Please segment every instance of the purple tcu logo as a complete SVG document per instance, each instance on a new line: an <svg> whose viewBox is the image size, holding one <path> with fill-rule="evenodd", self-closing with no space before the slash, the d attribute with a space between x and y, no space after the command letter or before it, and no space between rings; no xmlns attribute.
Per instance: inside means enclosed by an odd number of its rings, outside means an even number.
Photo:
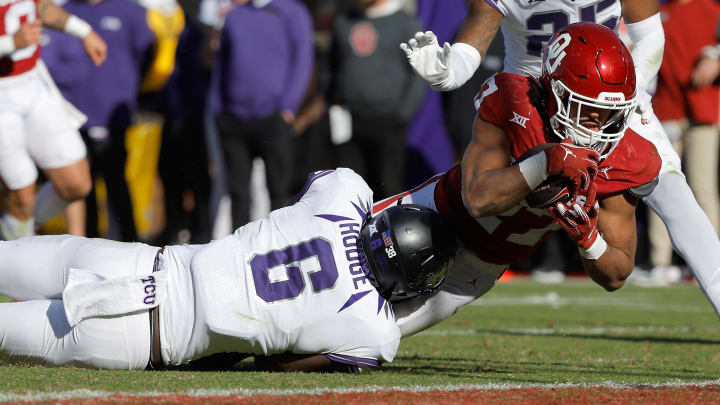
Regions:
<svg viewBox="0 0 720 405"><path fill-rule="evenodd" d="M148 305L152 305L155 303L156 293L155 295L156 287L155 280L153 276L148 276L147 278L141 279L142 283L145 284L143 288L144 292L146 295L143 300L144 304Z"/></svg>

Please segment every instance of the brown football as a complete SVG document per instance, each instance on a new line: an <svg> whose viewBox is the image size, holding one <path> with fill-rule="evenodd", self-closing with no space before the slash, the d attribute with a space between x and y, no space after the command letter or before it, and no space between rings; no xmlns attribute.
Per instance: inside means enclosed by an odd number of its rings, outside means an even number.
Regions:
<svg viewBox="0 0 720 405"><path fill-rule="evenodd" d="M531 193L526 196L525 200L530 207L539 208L546 208L554 206L557 202L568 202L571 197L570 189L571 182L565 178L556 176L551 176L535 188ZM543 144L532 148L526 152L519 158L517 159L516 164L550 146L549 144Z"/></svg>

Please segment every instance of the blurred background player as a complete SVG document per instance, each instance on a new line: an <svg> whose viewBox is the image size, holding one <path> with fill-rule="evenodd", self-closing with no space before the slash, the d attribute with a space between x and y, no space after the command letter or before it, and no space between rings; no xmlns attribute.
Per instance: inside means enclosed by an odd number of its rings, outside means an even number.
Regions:
<svg viewBox="0 0 720 405"><path fill-rule="evenodd" d="M337 127L338 116L331 115L331 131L335 131L335 142L338 146L338 165L353 168L366 179L378 197L383 198L402 191L405 167L405 152L408 124L422 101L425 91L424 84L407 65L402 65L402 54L397 54L397 43L420 28L418 21L404 11L402 2L393 0L356 0L348 10L337 16L334 24L330 62L332 81L330 92L330 101L338 106L330 113L345 115L344 131ZM347 134L339 137L337 131L342 131Z"/></svg>
<svg viewBox="0 0 720 405"><path fill-rule="evenodd" d="M143 74L151 64L156 38L148 26L145 8L125 0L70 0L64 6L86 20L109 45L108 62L99 67L84 66L84 70L76 66L83 63L72 49L77 47L75 38L59 33L50 35L49 47L53 47L56 59L49 63L52 71L72 71L59 77L58 85L66 98L89 118L80 130L90 153L90 165L93 178L102 175L107 186L108 204L113 218L117 218L119 229L119 239L132 242L138 239L125 172L127 157L125 144L126 132L138 110L137 98ZM95 186L87 198L87 235L93 237L99 236L97 202ZM75 77L84 72L86 76Z"/></svg>
<svg viewBox="0 0 720 405"><path fill-rule="evenodd" d="M653 115L647 88L655 78L660 67L665 42L657 1L629 0L614 0L597 3L591 1L559 2L531 2L526 6L510 0L472 0L468 14L455 44L439 47L435 36L430 32L420 33L401 46L415 70L436 90L447 91L455 89L467 80L475 71L498 28L502 28L506 51L504 71L518 73L529 72L537 76L540 72L540 53L543 46L553 33L569 23L579 21L593 21L617 30L622 14L628 34L634 45L632 53L636 64L638 86L641 92L639 101L640 111L634 117L631 127L656 145L663 160L662 170L657 188L643 200L661 216L670 233L675 248L690 266L704 291L712 289L712 284L720 281L720 241L714 228L696 201L682 173L680 160L658 120ZM720 315L720 295L707 295L716 311Z"/></svg>
<svg viewBox="0 0 720 405"><path fill-rule="evenodd" d="M221 32L219 49L214 68L211 91L214 101L212 108L216 116L216 123L227 173L227 186L230 192L233 230L250 220L250 181L253 159L258 156L263 159L272 209L280 208L291 195L289 188L292 174L291 126L310 80L313 63L312 20L305 5L297 0L239 0L228 13Z"/></svg>
<svg viewBox="0 0 720 405"><path fill-rule="evenodd" d="M100 65L106 59L107 45L86 22L55 5L49 0L23 0L0 5L0 63L0 177L8 190L7 211L3 214L0 232L3 239L9 240L34 234L36 222L39 225L65 211L69 203L85 197L91 186L85 147L76 129L85 119L61 97L39 58L41 53L39 41L43 25L60 30L81 39L89 63ZM42 169L49 180L35 196L35 183L38 174L36 164Z"/></svg>

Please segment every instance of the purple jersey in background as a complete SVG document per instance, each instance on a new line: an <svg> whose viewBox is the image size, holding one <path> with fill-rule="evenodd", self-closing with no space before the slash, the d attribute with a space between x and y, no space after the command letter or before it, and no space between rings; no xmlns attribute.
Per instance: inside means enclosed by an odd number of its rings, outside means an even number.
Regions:
<svg viewBox="0 0 720 405"><path fill-rule="evenodd" d="M409 126L408 139L408 154L405 184L410 187L415 186L434 174L448 170L452 165L455 158L455 152L449 137L446 125L446 119L443 109L443 94L432 90L428 86L424 101L420 106ZM465 0L417 0L417 15L421 22L423 30L432 30L436 35L441 46L444 42L453 43L461 24L467 13L467 5ZM412 156L418 157L413 160Z"/></svg>
<svg viewBox="0 0 720 405"><path fill-rule="evenodd" d="M250 2L237 6L228 13L221 35L221 43L213 80L214 111L229 113L241 119L263 118L282 110L297 112L309 82L314 59L312 21L307 8L297 0L274 0L260 9Z"/></svg>
<svg viewBox="0 0 720 405"><path fill-rule="evenodd" d="M70 0L62 6L69 12L88 22L99 35L106 41L108 47L107 60L99 67L95 67L85 52L79 53L78 49L83 50L81 40L60 32L49 33L49 41L43 53L48 55L44 59L64 96L89 118L84 127L127 125L132 115L138 109L136 100L143 69L149 61L151 51L156 39L146 22L146 10L132 1L126 0L103 0L95 4L79 0Z"/></svg>

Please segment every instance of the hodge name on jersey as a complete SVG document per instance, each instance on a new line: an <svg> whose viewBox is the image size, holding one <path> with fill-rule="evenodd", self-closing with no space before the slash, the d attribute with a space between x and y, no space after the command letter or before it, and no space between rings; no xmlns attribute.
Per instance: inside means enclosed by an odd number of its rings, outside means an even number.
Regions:
<svg viewBox="0 0 720 405"><path fill-rule="evenodd" d="M220 352L267 354L290 352L300 354L324 354L333 361L360 366L377 366L380 361L392 361L401 337L390 305L369 282L360 259L359 232L372 207L372 192L362 178L349 169L316 172L308 179L297 204L271 212L268 217L239 228L231 235L206 245L193 255L189 271L182 266L172 266L172 280L183 280L170 287L169 305L160 308L172 330L161 334L163 357L171 365ZM181 284L193 284L195 296L194 302L181 302L188 288ZM168 260L172 262L174 247L170 246ZM187 316L194 312L194 320Z"/></svg>

